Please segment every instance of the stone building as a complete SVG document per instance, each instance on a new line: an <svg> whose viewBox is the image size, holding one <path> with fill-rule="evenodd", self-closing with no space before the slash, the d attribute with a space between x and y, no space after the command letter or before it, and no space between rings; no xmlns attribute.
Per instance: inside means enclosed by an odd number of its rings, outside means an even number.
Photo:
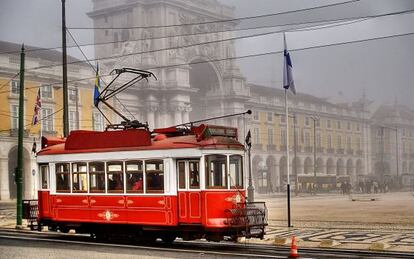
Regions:
<svg viewBox="0 0 414 259"><path fill-rule="evenodd" d="M230 21L209 23L208 21L227 20L232 18L234 9L221 4L217 0L199 1L184 1L180 0L154 1L138 0L134 1L94 1L94 10L88 15L93 19L95 27L106 28L110 27L123 28L113 30L105 29L95 30L95 43L114 41L115 43L95 46L97 58L104 58L107 71L117 67L132 67L151 70L158 76L158 81L151 81L147 84L139 84L121 97L123 103L142 121L147 121L152 128L170 126L204 118L242 112L251 108L254 112L253 118L246 121L241 118L233 118L215 122L238 127L241 140L246 132L245 128L251 129L253 134L253 163L255 183L258 191L275 191L283 189L286 179L286 168L284 118L278 114L283 112L283 91L273 88L247 84L234 59L235 55L234 41L224 41L234 34L230 31L236 24ZM296 162L289 161L290 166L296 165L297 176L305 176L313 174L313 143L312 116L318 116L316 130L317 150L316 171L317 175L347 176L354 183L358 176L370 173L370 157L368 113L364 103L359 102L349 105L332 104L323 99L303 94L299 94L291 99L292 112L296 114L297 156L290 156Z"/></svg>
<svg viewBox="0 0 414 259"><path fill-rule="evenodd" d="M373 165L373 179L382 182L389 182L395 188L401 187L407 189L414 189L414 111L408 107L396 103L393 105L382 105L373 113L371 131L372 137L371 142L373 153L372 161Z"/></svg>
<svg viewBox="0 0 414 259"><path fill-rule="evenodd" d="M370 172L370 164L369 131L370 126L368 118L369 114L362 104L367 101L363 99L350 105L344 104L333 104L321 98L299 93L289 98L290 115L294 116L289 123L290 127L289 134L290 159L289 164L292 184L296 185L296 175L299 182L299 188L305 189L305 183L314 181L315 175L321 183L326 176L335 176L331 179L340 179L341 177L354 184L358 178ZM283 89L277 89L250 84L251 98L245 105L254 110L253 115L248 124L252 131L253 147L252 166L258 192L280 191L286 184L287 177L286 158L286 119L284 115L284 93ZM314 156L316 156L316 164L314 165Z"/></svg>

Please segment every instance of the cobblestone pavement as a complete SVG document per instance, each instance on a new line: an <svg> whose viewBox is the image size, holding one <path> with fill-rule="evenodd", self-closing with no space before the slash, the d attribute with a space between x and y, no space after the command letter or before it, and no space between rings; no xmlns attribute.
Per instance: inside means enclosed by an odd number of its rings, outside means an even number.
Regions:
<svg viewBox="0 0 414 259"><path fill-rule="evenodd" d="M333 240L341 243L358 244L370 244L380 242L388 244L392 246L397 246L401 245L406 246L410 246L414 249L414 232L405 233L385 231L372 231L333 229L326 230L322 229L283 229L275 227L268 227L266 235L275 237L288 238L292 236L295 236L304 241L315 242L321 242L325 240Z"/></svg>
<svg viewBox="0 0 414 259"><path fill-rule="evenodd" d="M302 247L321 247L323 242L328 245L324 247L336 248L353 249L371 249L391 251L414 252L414 228L401 228L399 227L395 229L378 226L371 228L369 224L360 224L356 223L351 226L347 224L339 223L330 227L321 227L322 223L317 227L308 227L306 222L295 224L300 227L281 227L287 223L274 220L270 220L266 232L265 240L250 240L246 242L272 244L288 246L292 236L295 236L299 240L298 245ZM15 228L16 220L15 216L16 212L15 203L0 203L0 227L5 228ZM380 244L379 248L371 248L376 244ZM24 219L22 225L27 226ZM313 226L318 226L317 221Z"/></svg>

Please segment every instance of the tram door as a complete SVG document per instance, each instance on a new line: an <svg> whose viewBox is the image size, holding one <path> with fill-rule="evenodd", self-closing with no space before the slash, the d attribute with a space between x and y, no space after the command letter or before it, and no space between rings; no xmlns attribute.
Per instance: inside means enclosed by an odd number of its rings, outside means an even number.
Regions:
<svg viewBox="0 0 414 259"><path fill-rule="evenodd" d="M201 223L201 202L200 179L199 160L178 160L177 163L178 189L178 193L179 223L185 223L190 224Z"/></svg>

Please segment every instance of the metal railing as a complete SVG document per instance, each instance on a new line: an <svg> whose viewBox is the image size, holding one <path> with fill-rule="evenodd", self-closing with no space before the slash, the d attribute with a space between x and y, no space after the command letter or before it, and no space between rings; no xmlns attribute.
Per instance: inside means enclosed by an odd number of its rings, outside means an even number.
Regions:
<svg viewBox="0 0 414 259"><path fill-rule="evenodd" d="M31 230L34 230L36 226L37 227L38 227L38 223L37 219L38 215L38 200L22 200L23 215L23 219L26 219L28 224L28 228L29 226Z"/></svg>
<svg viewBox="0 0 414 259"><path fill-rule="evenodd" d="M264 202L247 202L245 203L240 203L234 208L226 210L228 226L231 231L235 231L237 236L243 236L248 238L253 237L259 238L263 239L265 232L265 228L268 224L267 223L267 208Z"/></svg>

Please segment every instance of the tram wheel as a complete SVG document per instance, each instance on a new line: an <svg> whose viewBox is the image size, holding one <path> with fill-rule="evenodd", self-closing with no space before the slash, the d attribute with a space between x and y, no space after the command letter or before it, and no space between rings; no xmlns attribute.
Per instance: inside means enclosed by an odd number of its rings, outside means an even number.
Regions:
<svg viewBox="0 0 414 259"><path fill-rule="evenodd" d="M175 235L165 235L161 237L162 241L166 244L171 244L175 241L176 237Z"/></svg>

